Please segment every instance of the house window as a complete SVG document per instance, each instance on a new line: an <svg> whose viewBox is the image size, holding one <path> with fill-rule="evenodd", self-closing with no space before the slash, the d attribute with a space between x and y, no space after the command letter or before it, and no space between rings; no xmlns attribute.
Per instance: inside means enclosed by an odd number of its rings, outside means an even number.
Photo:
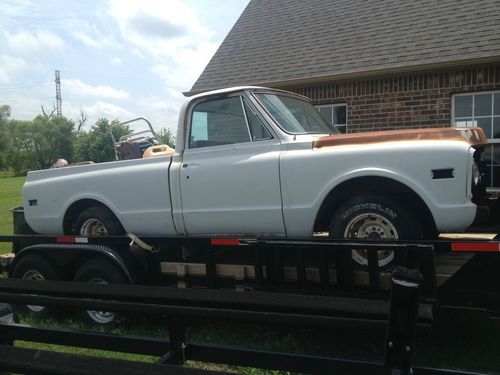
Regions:
<svg viewBox="0 0 500 375"><path fill-rule="evenodd" d="M488 167L486 175L487 186L493 190L500 190L500 90L493 92L488 92L461 94L454 95L452 103L453 115L453 124L457 127L481 127L483 130L490 144L486 148L483 157L486 162Z"/></svg>
<svg viewBox="0 0 500 375"><path fill-rule="evenodd" d="M325 119L342 133L346 133L347 123L347 104L333 104L331 105L322 105L316 106L316 109L322 114Z"/></svg>

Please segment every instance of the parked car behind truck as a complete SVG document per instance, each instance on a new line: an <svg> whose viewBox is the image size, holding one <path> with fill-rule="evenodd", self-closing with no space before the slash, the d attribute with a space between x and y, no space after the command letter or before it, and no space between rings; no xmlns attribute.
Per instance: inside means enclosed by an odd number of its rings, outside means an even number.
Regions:
<svg viewBox="0 0 500 375"><path fill-rule="evenodd" d="M178 124L175 153L170 156L150 157L105 163L29 172L23 191L24 209L27 222L36 232L44 234L117 235L128 232L140 235L183 236L218 235L239 235L296 237L312 236L314 232L327 231L335 238L416 239L434 236L438 232L463 230L473 223L477 207L476 203L483 191L480 168L482 147L488 142L481 128L451 128L404 130L358 134L340 134L322 118L307 98L284 91L258 87L236 87L193 96L182 106ZM363 252L353 253L354 260L362 265L367 263ZM390 264L392 253L381 255L379 266Z"/></svg>

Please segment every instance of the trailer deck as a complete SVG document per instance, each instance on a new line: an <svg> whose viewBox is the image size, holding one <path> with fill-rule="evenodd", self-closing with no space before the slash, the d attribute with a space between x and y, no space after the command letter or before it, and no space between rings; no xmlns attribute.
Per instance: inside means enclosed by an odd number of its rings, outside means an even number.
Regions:
<svg viewBox="0 0 500 375"><path fill-rule="evenodd" d="M192 238L142 237L88 237L24 235L0 236L0 242L12 242L16 257L7 257L9 263L26 255L36 253L70 267L70 259L83 259L82 255L116 260L131 274L131 286L95 286L55 281L25 283L17 280L0 280L0 300L13 303L26 303L45 306L60 305L79 308L90 307L103 311L145 311L176 316L193 316L246 321L266 321L276 324L306 325L320 328L349 327L378 329L398 337L397 355L386 348L385 363L358 362L250 351L220 347L205 347L196 343L186 345L180 361L178 352L171 354L181 365L187 357L208 361L234 354L221 362L249 363L247 356L253 357L258 364L266 357L266 368L296 369L322 373L321 368L362 369L386 374L388 368L403 369L402 374L410 374L411 345L401 344L411 341L416 329L428 332L432 327L435 315L441 309L483 309L491 316L500 316L500 276L498 272L500 265L500 242L496 235L444 235L434 241L367 241L335 240L323 237L286 239L280 238L218 237ZM380 249L394 251L397 268L416 275L417 295L408 289L400 296L394 296L394 275L378 268L377 253ZM73 336L69 333L40 332L19 326L0 329L8 337L26 337L32 340L47 340L47 334L55 342ZM352 265L351 254L353 249L366 250L368 258L368 269L361 270ZM146 271L142 279L137 279L127 260L134 254ZM451 371L413 368L414 373L443 374ZM170 338L180 344L185 342L182 329L179 337ZM159 303L160 295L168 296L169 304ZM395 343L388 338L389 349ZM132 292L135 302L129 301ZM402 318L406 324L398 325ZM402 285L413 284L405 281Z"/></svg>
<svg viewBox="0 0 500 375"><path fill-rule="evenodd" d="M74 252L97 255L105 254L124 259L132 252L140 254L142 264L147 269L145 277L137 284L173 286L184 288L236 289L240 291L259 290L282 291L305 294L359 296L371 298L387 295L390 283L390 272L379 270L376 264L376 252L382 249L394 251L397 265L418 269L425 275L424 284L428 294L425 298L432 300L439 306L442 299L450 301L447 296L460 294L453 288L473 288L479 295L496 293L491 283L496 274L492 268L500 248L500 243L495 233L470 234L444 234L434 241L365 241L335 240L323 237L287 239L280 238L216 237L197 238L161 237L87 237L22 235L0 236L0 242L13 242L14 251L18 256L30 252L39 252L55 261ZM350 252L354 249L367 250L370 257L368 267L364 269L355 268L350 259ZM469 301L453 306L459 308L475 307L485 308L484 297L480 306L472 306ZM3 262L7 265L17 259L11 255L3 256ZM481 278L473 277L470 272L480 272ZM471 277L476 280L472 283L468 281Z"/></svg>

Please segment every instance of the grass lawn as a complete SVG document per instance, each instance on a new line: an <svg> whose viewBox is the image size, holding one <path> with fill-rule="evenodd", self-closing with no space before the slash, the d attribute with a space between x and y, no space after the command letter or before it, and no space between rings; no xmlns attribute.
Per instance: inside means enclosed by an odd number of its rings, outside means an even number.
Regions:
<svg viewBox="0 0 500 375"><path fill-rule="evenodd" d="M315 345L309 346L308 342L314 335L308 330L280 330L269 326L246 324L199 321L195 320L190 322L190 327L188 331L188 337L190 341L238 345L288 352L317 352L319 348ZM72 315L62 320L58 320L50 318L38 319L22 314L21 319L22 323L39 326L91 330L116 334L133 335L162 338L168 340L168 321L159 317L148 317L129 319L113 327L90 327L83 325L76 315ZM147 362L155 362L159 357L132 354L48 344L41 344L23 341L16 341L15 345L26 348L42 350L48 350L66 353L76 353L83 355ZM290 374L289 372L273 371L192 361L188 361L186 366L197 368L222 371L248 375L268 375ZM304 345L298 344L304 341Z"/></svg>
<svg viewBox="0 0 500 375"><path fill-rule="evenodd" d="M0 176L0 235L7 235L13 233L12 222L12 214L8 211L11 208L22 205L21 189L26 177L10 177L3 172ZM0 243L0 254L10 251L10 244Z"/></svg>

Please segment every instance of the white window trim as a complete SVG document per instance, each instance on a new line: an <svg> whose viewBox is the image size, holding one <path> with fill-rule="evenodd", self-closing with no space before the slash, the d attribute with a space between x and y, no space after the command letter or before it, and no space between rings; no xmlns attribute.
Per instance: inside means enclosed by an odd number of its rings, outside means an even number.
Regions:
<svg viewBox="0 0 500 375"><path fill-rule="evenodd" d="M494 113L495 109L494 104L494 94L500 94L500 90L488 90L486 91L475 91L471 92L461 93L452 94L451 99L451 125L455 126L455 120L467 119L472 118L474 122L474 120L484 118L491 118L491 134L493 137L493 122L495 118L500 118L500 114L496 115ZM474 116L475 105L475 96L482 94L491 94L491 102L492 114L488 116ZM455 117L455 98L460 96L472 96L472 112L471 116L459 117ZM500 187L492 187L493 183L493 173L491 173L491 180L487 187L487 190L493 192L500 192ZM488 144L500 144L500 138L488 138ZM497 164L493 164L493 160L492 159L492 164L488 167L497 166ZM490 156L493 158L493 154Z"/></svg>
<svg viewBox="0 0 500 375"><path fill-rule="evenodd" d="M493 118L500 118L500 114L496 115L494 113L494 94L500 94L500 90L494 90L492 91L485 91L462 93L452 94L451 116L451 124L454 125L456 120L467 119L472 118L473 120L477 119L486 118L492 118L492 126L493 124ZM491 100L492 110L492 114L488 116L474 116L474 109L475 95L490 94L492 95ZM470 116L459 117L455 117L455 102L454 98L458 96L472 96L472 115ZM488 138L488 143L500 143L500 138Z"/></svg>
<svg viewBox="0 0 500 375"><path fill-rule="evenodd" d="M345 126L346 132L347 134L348 126L348 107L347 103L333 103L331 104L327 104L315 105L314 107L317 109L324 107L340 107L342 106L346 108L346 120L345 124L335 124L337 125L332 124L332 126L336 127L337 126Z"/></svg>

